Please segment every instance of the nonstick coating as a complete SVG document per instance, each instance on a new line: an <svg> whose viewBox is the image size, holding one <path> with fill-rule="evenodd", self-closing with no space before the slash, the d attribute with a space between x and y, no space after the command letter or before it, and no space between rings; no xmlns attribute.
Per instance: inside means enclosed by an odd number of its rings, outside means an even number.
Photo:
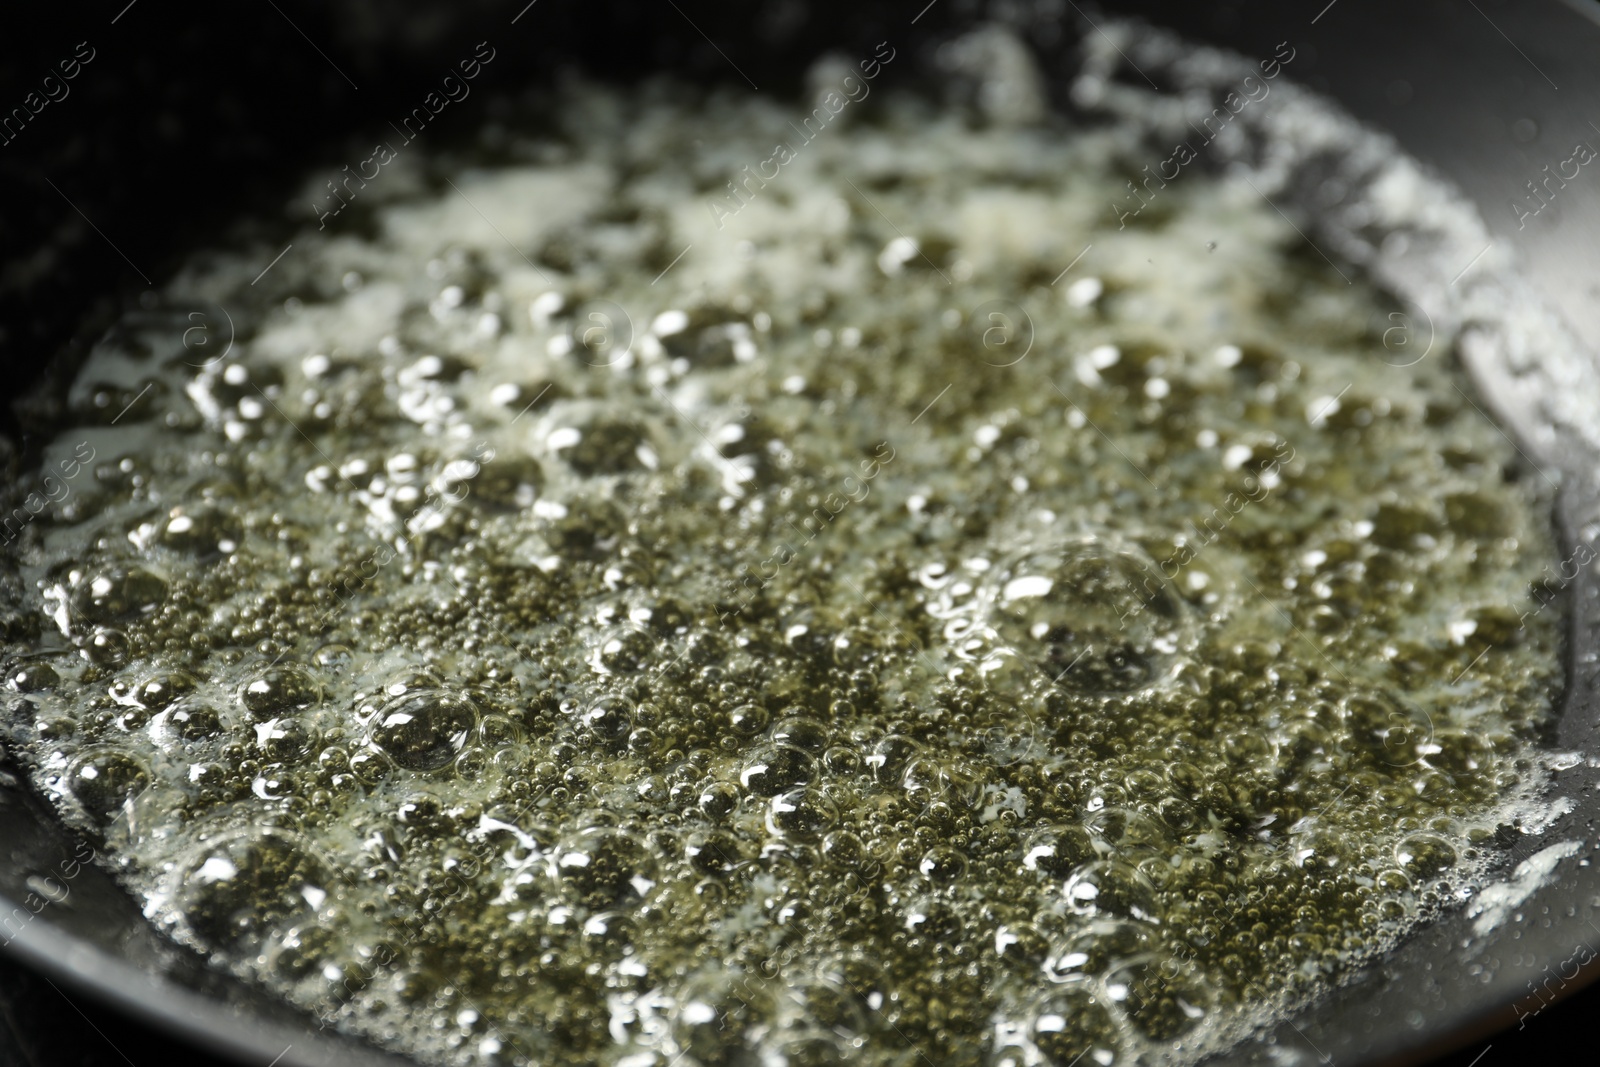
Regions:
<svg viewBox="0 0 1600 1067"><path fill-rule="evenodd" d="M1379 3L1374 0L1077 5L1071 2L800 3L519 1L281 0L235 7L112 0L95 8L47 11L0 47L0 107L9 108L83 41L95 51L69 98L48 107L0 150L0 336L13 402L0 416L0 478L11 478L59 413L42 384L68 376L87 343L152 284L160 284L190 248L221 239L236 218L263 219L238 236L277 239L290 231L283 205L299 174L337 158L349 139L380 127L465 46L486 38L510 60L493 68L505 92L573 68L620 80L660 71L749 89L731 63L758 76L763 93L793 93L810 59L891 38L923 56L987 12L1013 18L1057 14L1070 42L1108 13L1133 14L1253 56L1287 39L1299 52L1291 76L1333 97L1452 180L1481 210L1498 245L1520 257L1522 275L1586 339L1600 336L1600 184L1576 182L1523 229L1509 204L1543 165L1567 158L1573 143L1600 135L1600 4L1587 0ZM62 983L250 1064L400 1063L312 1025L271 998L217 973L151 931L130 899L98 868L75 861L88 853L0 762L0 946ZM1578 989L1598 968L1573 976L1562 965L1600 945L1600 865L1572 858L1501 927L1476 938L1464 912L1439 921L1289 1023L1226 1058L1238 1064L1406 1063L1514 1023L1544 1000ZM1479 382L1536 467L1563 483L1558 522L1567 552L1598 517L1595 456L1571 434L1544 434L1537 404L1504 409L1510 378ZM1600 665L1600 594L1587 567L1564 593L1569 625L1567 692L1557 747L1600 757L1595 688ZM1595 847L1597 758L1563 771L1559 787L1578 807L1539 835L1508 841L1506 868L1559 840ZM464 135L486 117L484 92L438 136ZM32 918L42 875L67 891ZM1561 387L1533 370L1515 383L1550 396Z"/></svg>

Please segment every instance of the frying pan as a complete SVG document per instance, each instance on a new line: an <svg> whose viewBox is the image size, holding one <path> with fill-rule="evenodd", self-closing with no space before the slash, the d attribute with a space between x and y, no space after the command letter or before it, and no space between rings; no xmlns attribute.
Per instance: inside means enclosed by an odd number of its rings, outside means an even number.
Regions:
<svg viewBox="0 0 1600 1067"><path fill-rule="evenodd" d="M500 93L573 69L621 80L669 69L681 77L743 86L741 70L758 71L764 93L796 93L811 59L895 36L931 76L937 45L982 19L1008 20L1039 47L1053 92L1063 109L1082 41L1103 37L1107 17L1130 15L1256 57L1289 40L1298 52L1288 77L1333 98L1455 184L1483 213L1493 257L1513 255L1518 295L1553 309L1582 338L1600 335L1600 174L1575 180L1531 220L1511 206L1544 166L1567 158L1575 141L1600 142L1600 5L1590 0L1426 0L1401 6L1368 0L1187 4L1127 3L1093 10L1068 0L769 3L524 1L248 3L225 17L209 6L112 2L43 15L0 56L0 106L8 108L84 43L94 52L64 99L52 102L0 147L0 339L15 400L0 417L2 478L13 479L62 414L54 398L90 341L193 248L220 238L278 240L291 232L282 206L295 179L376 127L465 44L489 38L512 59L495 67ZM1568 645L1563 711L1550 748L1573 754L1549 785L1565 814L1547 823L1505 828L1492 927L1479 902L1451 912L1289 1020L1223 1057L1234 1064L1407 1063L1508 1025L1581 986L1600 968L1576 965L1600 952L1600 864L1595 863L1599 763L1600 599L1591 569L1582 566L1562 594ZM72 992L94 996L210 1050L256 1064L373 1064L402 1062L328 1030L164 940L8 765L0 761L0 945ZM1491 353L1470 365L1491 408L1538 473L1561 484L1556 519L1566 559L1600 532L1595 440L1572 414L1576 384L1597 366L1550 365L1539 352ZM441 147L495 116L486 92L437 133ZM1287 205L1313 240L1339 238L1292 201ZM17 623L0 609L0 634Z"/></svg>

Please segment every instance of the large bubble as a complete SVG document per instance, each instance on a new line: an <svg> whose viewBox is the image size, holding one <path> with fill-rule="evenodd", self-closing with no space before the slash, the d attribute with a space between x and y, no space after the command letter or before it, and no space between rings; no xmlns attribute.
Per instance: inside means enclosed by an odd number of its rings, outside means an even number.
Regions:
<svg viewBox="0 0 1600 1067"><path fill-rule="evenodd" d="M1185 625L1183 604L1154 563L1128 549L1112 549L1095 541L1025 555L1005 570L996 587L993 608L993 626L1001 640L1031 660L1055 684L1080 693L1123 692L1150 686L1172 662L1183 640Z"/></svg>
<svg viewBox="0 0 1600 1067"><path fill-rule="evenodd" d="M385 704L375 718L371 731L371 740L399 766L409 770L427 772L440 770L453 762L467 743L476 725L477 713L471 702L460 696L441 689L425 688L409 691Z"/></svg>

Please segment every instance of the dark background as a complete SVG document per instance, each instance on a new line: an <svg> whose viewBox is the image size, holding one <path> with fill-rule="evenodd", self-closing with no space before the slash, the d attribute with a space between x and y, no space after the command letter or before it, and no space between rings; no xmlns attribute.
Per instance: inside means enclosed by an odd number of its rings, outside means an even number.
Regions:
<svg viewBox="0 0 1600 1067"><path fill-rule="evenodd" d="M467 102L453 106L424 135L432 145L463 137L481 123L494 95L575 67L621 79L661 69L742 87L747 72L771 95L795 92L806 60L826 50L865 54L886 37L916 53L983 9L1012 14L1059 11L1066 23L1083 24L1071 0L939 0L896 3L540 0L337 0L245 0L226 6L155 0L111 0L35 7L0 18L0 119L85 42L95 51L62 100L50 103L0 150L0 391L0 429L22 442L52 414L27 386L60 366L198 245L248 238L280 245L298 224L287 208L290 194L313 168L334 171L439 82L453 61L486 39L498 52ZM1286 37L1299 49L1292 75L1316 88L1336 89L1357 113L1399 131L1415 120L1413 102L1454 89L1438 74L1450 61L1451 41L1410 29L1416 11L1445 1L1405 6L1362 0L1256 3L1165 4L1105 1L1099 7L1152 13L1201 36L1222 35L1265 54ZM1521 152L1532 165L1562 156L1574 133L1517 116L1536 111L1548 80L1511 37L1590 0L1452 1L1452 33L1505 42L1502 64L1482 70L1459 100L1460 123L1430 158L1457 174L1455 150ZM207 1063L201 1056L98 1005L78 990L55 987L0 955L0 1066ZM1600 988L1590 987L1517 1029L1512 1011L1483 1025L1510 1025L1437 1062L1455 1067L1549 1060L1589 1041ZM1600 112L1571 86L1558 102L1577 130ZM1551 281L1584 298L1600 293L1599 272ZM1496 232L1511 227L1490 215Z"/></svg>

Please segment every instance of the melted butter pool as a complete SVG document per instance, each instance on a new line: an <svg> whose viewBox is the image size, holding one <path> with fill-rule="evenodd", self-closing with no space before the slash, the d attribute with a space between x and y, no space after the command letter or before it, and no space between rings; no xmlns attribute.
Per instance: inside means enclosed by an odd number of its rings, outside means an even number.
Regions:
<svg viewBox="0 0 1600 1067"><path fill-rule="evenodd" d="M90 357L47 463L95 457L17 550L36 641L13 648L8 684L25 698L5 726L68 821L98 839L153 922L215 961L342 1028L426 1060L455 1063L902 1063L911 1048L936 1063L1186 1061L1337 980L1477 883L1508 807L1536 788L1535 748L1559 683L1557 615L1530 596L1556 557L1545 500L1447 352L1393 367L1384 295L1334 272L1247 184L1189 173L1126 230L1105 206L1126 196L1120 134L967 123L906 98L819 138L724 222L706 207L788 116L775 105L575 90L559 110L566 128L518 147L519 164L459 169L433 193L413 155L370 197L361 229L307 230L259 285L257 252L208 255L173 281L164 299L235 309L245 326L224 357L200 359L181 316L132 315Z"/></svg>

